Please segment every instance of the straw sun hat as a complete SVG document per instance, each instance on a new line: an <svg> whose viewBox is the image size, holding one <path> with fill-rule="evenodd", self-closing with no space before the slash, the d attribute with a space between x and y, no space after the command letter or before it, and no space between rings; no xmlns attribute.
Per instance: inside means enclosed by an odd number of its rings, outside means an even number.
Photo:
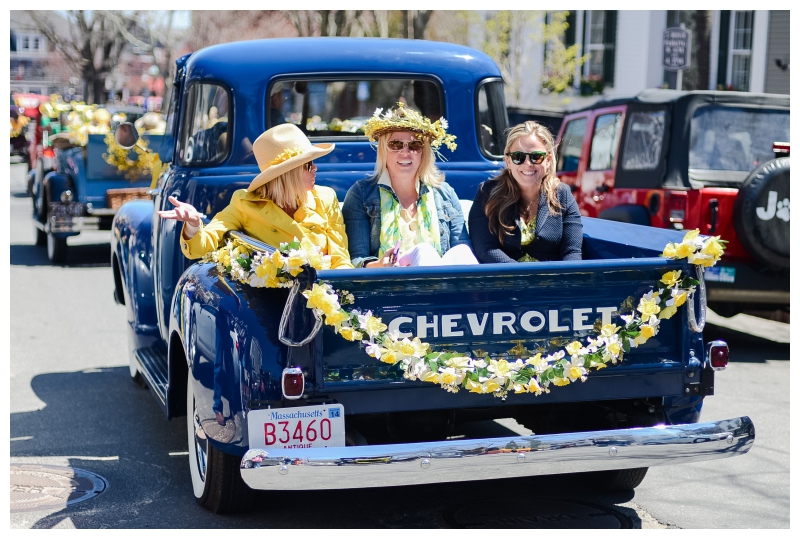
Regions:
<svg viewBox="0 0 800 539"><path fill-rule="evenodd" d="M287 123L271 128L258 137L253 145L253 151L261 172L252 181L247 190L251 192L281 175L310 161L328 154L334 149L335 145L331 143L312 145L309 140L295 124Z"/></svg>

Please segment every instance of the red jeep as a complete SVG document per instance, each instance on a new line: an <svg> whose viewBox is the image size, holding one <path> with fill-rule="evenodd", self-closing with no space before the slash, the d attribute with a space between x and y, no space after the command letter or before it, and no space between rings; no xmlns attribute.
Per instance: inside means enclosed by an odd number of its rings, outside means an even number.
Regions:
<svg viewBox="0 0 800 539"><path fill-rule="evenodd" d="M737 312L789 308L789 96L751 93L651 89L630 98L607 100L567 115L560 128L557 174L572 189L583 215L650 226L688 230L698 228L703 234L718 235L729 242L722 262L705 273L709 302L720 314L729 315Z"/></svg>

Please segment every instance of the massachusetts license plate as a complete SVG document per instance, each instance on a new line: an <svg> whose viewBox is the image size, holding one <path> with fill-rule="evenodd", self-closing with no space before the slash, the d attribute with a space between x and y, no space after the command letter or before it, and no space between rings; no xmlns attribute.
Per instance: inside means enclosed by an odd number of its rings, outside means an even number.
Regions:
<svg viewBox="0 0 800 539"><path fill-rule="evenodd" d="M69 202L67 203L50 203L49 211L51 216L58 217L79 217L83 215L84 207L80 202Z"/></svg>
<svg viewBox="0 0 800 539"><path fill-rule="evenodd" d="M345 446L344 410L342 404L330 404L299 407L295 408L275 408L263 410L252 410L248 414L249 445L251 449L260 448L316 448Z"/></svg>

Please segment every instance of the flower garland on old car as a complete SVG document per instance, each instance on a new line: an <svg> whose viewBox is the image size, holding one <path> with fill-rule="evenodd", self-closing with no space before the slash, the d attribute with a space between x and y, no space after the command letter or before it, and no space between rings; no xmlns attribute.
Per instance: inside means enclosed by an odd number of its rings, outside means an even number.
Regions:
<svg viewBox="0 0 800 539"><path fill-rule="evenodd" d="M653 290L641 297L634 311L620 316L626 325L607 324L602 326L598 334L587 337L585 342L573 341L563 349L544 355L538 353L530 357L513 361L483 357L473 358L460 353L431 351L430 345L417 338L400 338L369 311L342 308L354 302L353 295L344 290L335 290L326 282L315 283L303 293L310 308L347 341L362 341L368 355L388 364L398 365L406 379L436 383L449 392L457 392L462 388L475 393L492 395L505 399L509 392L534 394L549 393L549 385L565 386L573 382L585 381L591 369L598 370L621 360L623 354L644 343L658 333L660 320L671 318L693 293L699 281L682 274L682 270L673 270L663 274ZM283 243L273 254L255 252L244 244L228 241L224 247L205 256L203 262L214 262L220 270L234 280L255 287L290 287L306 265L318 270L330 268L330 256L322 254L320 248L305 239L287 244ZM722 257L725 241L718 236L702 238L697 229L687 233L681 243L668 243L661 256L672 259L684 259L697 266L711 267Z"/></svg>

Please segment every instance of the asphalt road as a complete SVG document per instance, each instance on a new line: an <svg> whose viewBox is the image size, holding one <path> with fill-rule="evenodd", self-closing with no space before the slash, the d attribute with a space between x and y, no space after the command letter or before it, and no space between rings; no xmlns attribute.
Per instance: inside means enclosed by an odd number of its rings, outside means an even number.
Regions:
<svg viewBox="0 0 800 539"><path fill-rule="evenodd" d="M24 193L24 165L10 165L10 463L74 467L97 474L108 480L108 488L97 497L59 509L10 513L10 529L67 528L446 528L466 524L467 517L485 512L511 514L507 519L484 517L483 525L517 527L749 528L789 528L789 344L775 344L709 327L709 336L723 335L732 347L731 366L716 377L716 395L705 400L703 421L750 415L758 432L754 447L746 456L703 463L651 468L642 485L634 491L611 496L587 492L566 476L379 489L258 494L257 510L243 515L217 517L192 501L183 418L167 422L149 391L136 387L129 379L124 310L112 300L113 281L109 263L109 232L87 232L71 240L66 266L50 266L43 248L36 248L30 216L31 201ZM502 424L482 425L503 435Z"/></svg>

